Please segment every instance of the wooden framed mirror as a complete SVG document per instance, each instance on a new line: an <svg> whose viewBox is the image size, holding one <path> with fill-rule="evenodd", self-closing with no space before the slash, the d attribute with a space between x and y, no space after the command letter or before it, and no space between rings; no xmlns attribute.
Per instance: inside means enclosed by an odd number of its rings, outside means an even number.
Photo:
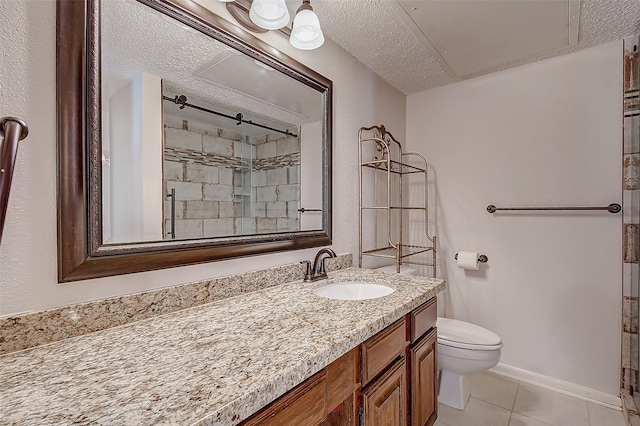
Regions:
<svg viewBox="0 0 640 426"><path fill-rule="evenodd" d="M124 0L110 3L97 0L61 0L57 1L58 281L65 282L180 266L272 252L331 245L332 82L191 0ZM131 128L136 139L142 133L152 135L129 143ZM155 110L155 125L147 123ZM196 145L179 145L195 139ZM262 81L263 75L270 75L272 80Z"/></svg>

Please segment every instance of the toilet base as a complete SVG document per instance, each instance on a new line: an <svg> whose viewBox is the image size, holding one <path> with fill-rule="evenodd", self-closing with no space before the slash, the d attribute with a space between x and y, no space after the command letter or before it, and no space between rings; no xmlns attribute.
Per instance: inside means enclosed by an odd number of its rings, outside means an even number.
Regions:
<svg viewBox="0 0 640 426"><path fill-rule="evenodd" d="M440 370L440 382L438 400L441 403L463 411L470 397L470 390L466 374L462 375L443 370Z"/></svg>

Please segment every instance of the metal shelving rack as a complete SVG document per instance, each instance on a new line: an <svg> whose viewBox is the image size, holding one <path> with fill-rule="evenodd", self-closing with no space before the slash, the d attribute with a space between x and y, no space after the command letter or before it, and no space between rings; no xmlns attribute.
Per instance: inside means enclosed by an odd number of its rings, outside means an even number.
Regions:
<svg viewBox="0 0 640 426"><path fill-rule="evenodd" d="M420 153L403 153L402 144L382 126L362 127L359 131L359 158L360 162L359 179L360 194L359 199L360 222L359 237L359 266L363 267L363 256L394 259L397 273L402 265L419 265L432 267L432 276L436 277L436 236L429 235L428 227L429 223L428 199L427 161ZM418 212L424 215L424 244L413 244L405 240L403 233L403 224L406 220L404 212ZM411 175L419 177L420 183L424 188L424 204L417 206L404 206L403 182ZM365 229L369 229L369 220L365 219L366 212L372 212L373 222L374 243L364 241ZM363 185L363 171L367 169L374 169L372 185L365 189ZM379 221L379 215L386 215L386 221ZM386 230L379 226L377 224L386 222ZM379 236L380 232L385 234L383 244Z"/></svg>

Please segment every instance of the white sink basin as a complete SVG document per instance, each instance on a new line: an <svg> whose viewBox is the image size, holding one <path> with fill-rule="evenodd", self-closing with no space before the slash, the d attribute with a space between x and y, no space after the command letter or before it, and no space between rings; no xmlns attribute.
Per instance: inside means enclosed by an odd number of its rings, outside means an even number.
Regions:
<svg viewBox="0 0 640 426"><path fill-rule="evenodd" d="M369 282L338 282L319 287L313 290L316 295L332 299L345 300L362 300L380 298L388 295L396 291L392 288L382 284Z"/></svg>

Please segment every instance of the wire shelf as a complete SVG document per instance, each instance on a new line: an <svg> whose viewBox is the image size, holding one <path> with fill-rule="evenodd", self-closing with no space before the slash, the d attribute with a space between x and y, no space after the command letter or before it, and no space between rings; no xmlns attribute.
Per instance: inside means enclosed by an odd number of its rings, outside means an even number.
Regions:
<svg viewBox="0 0 640 426"><path fill-rule="evenodd" d="M371 249L372 250L363 250L361 254L365 255L378 257L391 258L395 259L397 249L392 246L387 246L387 247ZM402 258L405 258L423 253L430 252L433 250L433 247L406 245L402 247Z"/></svg>
<svg viewBox="0 0 640 426"><path fill-rule="evenodd" d="M424 156L415 152L404 152L401 143L397 140L382 126L360 127L359 136L359 150L360 166L359 177L360 195L359 266L363 267L363 256L393 259L398 268L404 264L420 265L432 267L431 275L436 278L436 236L429 235L428 180L428 164ZM408 235L406 226L416 223L416 216L410 212L419 212L424 215L421 236L412 232ZM408 189L417 183L424 187L424 204L418 206L421 196L411 197ZM362 174L365 168L373 169L377 172ZM426 245L407 244L409 241ZM363 176L365 176L367 184L365 186ZM404 205L405 199L409 205ZM391 212L406 212L400 214ZM386 192L386 199L382 192Z"/></svg>
<svg viewBox="0 0 640 426"><path fill-rule="evenodd" d="M391 166L391 173L402 174L420 173L424 173L425 169L391 160L390 162ZM363 166L380 170L387 171L387 160L373 160L375 161L366 162L362 163Z"/></svg>

